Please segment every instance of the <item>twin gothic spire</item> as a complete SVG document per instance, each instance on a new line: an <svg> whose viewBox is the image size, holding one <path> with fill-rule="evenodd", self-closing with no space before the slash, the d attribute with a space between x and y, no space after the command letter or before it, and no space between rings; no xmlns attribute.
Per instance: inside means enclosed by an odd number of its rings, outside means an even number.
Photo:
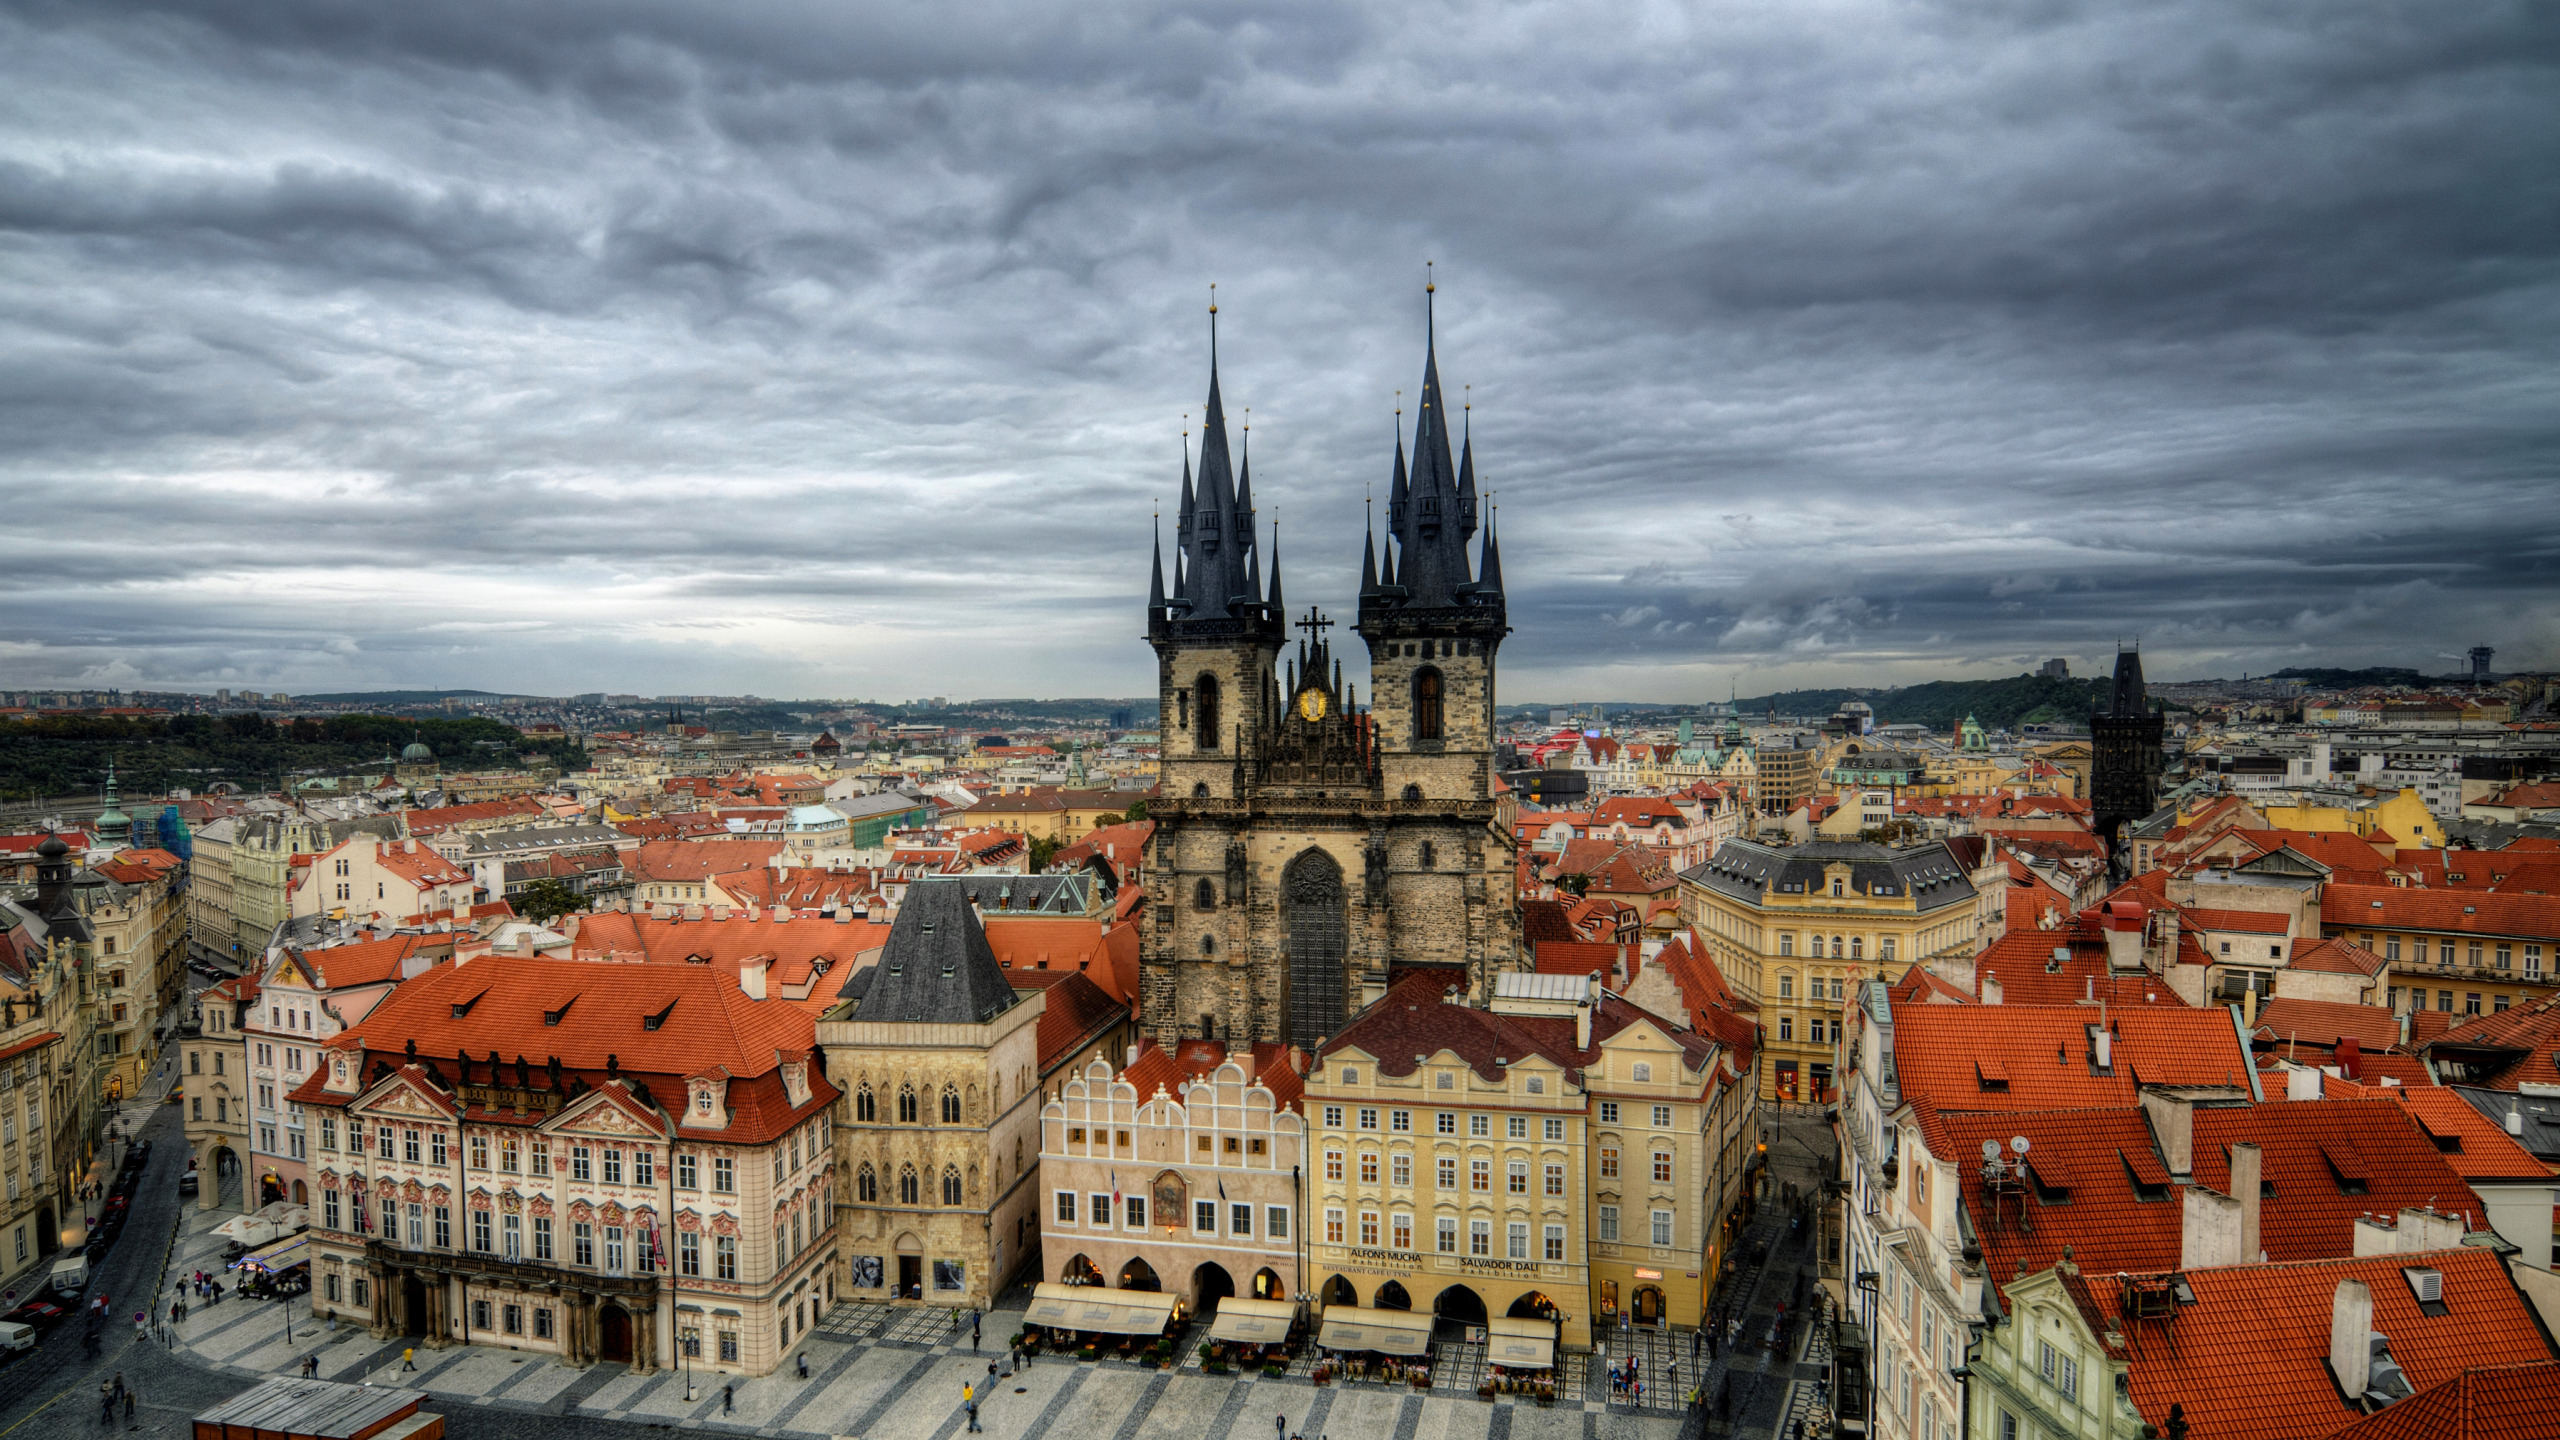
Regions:
<svg viewBox="0 0 2560 1440"><path fill-rule="evenodd" d="M1463 426L1453 449L1431 327L1427 318L1426 361L1410 469L1399 419L1384 549L1365 532L1360 589L1361 611L1490 607L1498 619L1504 610L1498 542L1488 516L1477 564L1471 564L1467 546L1479 528L1480 505L1470 439ZM1214 302L1211 312L1211 373L1197 473L1186 441L1173 580L1167 586L1158 534L1149 597L1149 615L1177 622L1244 619L1276 624L1284 618L1276 537L1267 590L1261 577L1250 480L1249 441L1240 461L1231 458L1218 372Z"/></svg>

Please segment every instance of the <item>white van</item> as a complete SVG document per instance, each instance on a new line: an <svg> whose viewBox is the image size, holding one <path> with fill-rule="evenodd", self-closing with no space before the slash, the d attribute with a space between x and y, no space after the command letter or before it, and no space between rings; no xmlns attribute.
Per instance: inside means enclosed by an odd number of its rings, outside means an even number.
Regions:
<svg viewBox="0 0 2560 1440"><path fill-rule="evenodd" d="M0 1354L15 1353L30 1351L35 1347L37 1338L35 1330L29 1325L11 1322L0 1322Z"/></svg>
<svg viewBox="0 0 2560 1440"><path fill-rule="evenodd" d="M55 1291L67 1294L77 1294L85 1288L89 1278L89 1266L85 1254L74 1254L57 1262L51 1270L51 1286Z"/></svg>

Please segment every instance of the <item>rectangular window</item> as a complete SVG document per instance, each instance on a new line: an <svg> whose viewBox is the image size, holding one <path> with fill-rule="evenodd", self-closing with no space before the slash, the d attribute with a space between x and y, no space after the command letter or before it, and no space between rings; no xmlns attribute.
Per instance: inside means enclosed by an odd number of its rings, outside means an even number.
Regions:
<svg viewBox="0 0 2560 1440"><path fill-rule="evenodd" d="M1565 1258L1565 1227L1560 1224L1547 1224L1544 1231L1544 1260L1551 1262L1562 1262Z"/></svg>
<svg viewBox="0 0 2560 1440"><path fill-rule="evenodd" d="M1652 1177L1656 1183L1670 1183L1673 1177L1673 1154L1668 1151L1655 1151L1652 1156Z"/></svg>
<svg viewBox="0 0 2560 1440"><path fill-rule="evenodd" d="M1390 1131L1398 1133L1410 1133L1412 1129L1412 1116L1410 1111L1398 1109L1390 1112Z"/></svg>
<svg viewBox="0 0 2560 1440"><path fill-rule="evenodd" d="M1526 1260L1530 1258L1530 1225L1525 1222L1510 1222L1507 1227L1506 1241L1507 1245L1506 1258L1517 1260Z"/></svg>
<svg viewBox="0 0 2560 1440"><path fill-rule="evenodd" d="M733 1364L739 1361L740 1345L738 1332L731 1330L720 1330L717 1341L720 1362Z"/></svg>
<svg viewBox="0 0 2560 1440"><path fill-rule="evenodd" d="M2385 958L2392 962L2399 962L2402 958L2402 943L2399 936L2390 936L2385 939Z"/></svg>
<svg viewBox="0 0 2560 1440"><path fill-rule="evenodd" d="M518 1303L508 1303L501 1307L502 1332L512 1335L521 1335L523 1331L524 1307Z"/></svg>
<svg viewBox="0 0 2560 1440"><path fill-rule="evenodd" d="M1491 1253L1491 1222L1484 1220L1474 1220L1470 1222L1469 1253L1478 1257L1489 1257Z"/></svg>
<svg viewBox="0 0 2560 1440"><path fill-rule="evenodd" d="M1782 932L1779 936L1779 955L1784 956L1793 956L1795 952L1794 947L1795 936L1789 932Z"/></svg>
<svg viewBox="0 0 2560 1440"><path fill-rule="evenodd" d="M441 1249L451 1249L451 1233L450 1210L448 1206L438 1205L433 1208L433 1231L435 1247Z"/></svg>
<svg viewBox="0 0 2560 1440"><path fill-rule="evenodd" d="M337 1150L337 1135L336 1120L334 1116L322 1115L319 1127L321 1149L333 1152Z"/></svg>
<svg viewBox="0 0 2560 1440"><path fill-rule="evenodd" d="M1457 1115L1453 1112L1438 1112L1435 1118L1435 1130L1437 1134L1454 1136L1457 1132Z"/></svg>
<svg viewBox="0 0 2560 1440"><path fill-rule="evenodd" d="M2539 978L2543 968L2543 946L2536 944L2528 944L2523 947L2524 964L2523 968L2527 978Z"/></svg>
<svg viewBox="0 0 2560 1440"><path fill-rule="evenodd" d="M522 1257L521 1217L511 1214L502 1217L501 1233L503 1246L502 1256L510 1262L520 1261Z"/></svg>
<svg viewBox="0 0 2560 1440"><path fill-rule="evenodd" d="M1339 1129L1343 1127L1343 1107L1336 1105L1327 1105L1323 1111L1323 1124L1326 1128Z"/></svg>
<svg viewBox="0 0 2560 1440"><path fill-rule="evenodd" d="M1196 1234L1215 1235L1217 1222L1217 1205L1214 1200L1196 1199L1194 1203L1193 1227Z"/></svg>
<svg viewBox="0 0 2560 1440"><path fill-rule="evenodd" d="M380 1159L395 1159L395 1135L392 1127L386 1124L377 1128L377 1152Z"/></svg>
<svg viewBox="0 0 2560 1440"><path fill-rule="evenodd" d="M1131 1194L1124 1197L1125 1224L1131 1231L1143 1231L1147 1224L1147 1197L1140 1195Z"/></svg>
<svg viewBox="0 0 2560 1440"><path fill-rule="evenodd" d="M624 1164L624 1154L620 1149L607 1148L601 1154L602 1166L601 1177L604 1184L622 1184Z"/></svg>
<svg viewBox="0 0 2560 1440"><path fill-rule="evenodd" d="M1287 1240L1290 1236L1290 1208L1282 1205L1271 1205L1266 1207L1266 1238L1272 1240Z"/></svg>
<svg viewBox="0 0 2560 1440"><path fill-rule="evenodd" d="M1603 1101L1600 1105L1600 1123L1607 1125L1615 1125L1621 1122L1618 1101Z"/></svg>
<svg viewBox="0 0 2560 1440"><path fill-rule="evenodd" d="M551 1175L550 1148L548 1140L538 1140L532 1143L529 1174L547 1179Z"/></svg>
<svg viewBox="0 0 2560 1440"><path fill-rule="evenodd" d="M1449 1217L1439 1217L1436 1227L1438 1253L1455 1254L1457 1250L1457 1219Z"/></svg>
<svg viewBox="0 0 2560 1440"><path fill-rule="evenodd" d="M430 1163L440 1168L448 1165L447 1137L443 1131L439 1130L430 1133L431 1148Z"/></svg>
<svg viewBox="0 0 2560 1440"><path fill-rule="evenodd" d="M551 1217L537 1216L532 1218L534 1249L534 1260L547 1263L554 1259L554 1223Z"/></svg>
<svg viewBox="0 0 2560 1440"><path fill-rule="evenodd" d="M1378 1129L1379 1111L1373 1107L1361 1107L1358 1112L1358 1129L1365 1131L1374 1131Z"/></svg>
<svg viewBox="0 0 2560 1440"><path fill-rule="evenodd" d="M1561 1197L1564 1193L1564 1166L1560 1163L1549 1163L1544 1166L1544 1194L1550 1197Z"/></svg>
<svg viewBox="0 0 2560 1440"><path fill-rule="evenodd" d="M1508 1116L1506 1120L1506 1137L1510 1139L1526 1139L1528 1135L1528 1118L1523 1116Z"/></svg>
<svg viewBox="0 0 2560 1440"><path fill-rule="evenodd" d="M589 1222L572 1222L573 1252L572 1263L582 1267L591 1267L595 1264L594 1235L594 1226Z"/></svg>
<svg viewBox="0 0 2560 1440"><path fill-rule="evenodd" d="M1778 1039L1782 1041L1792 1041L1794 1037L1794 1018L1790 1015L1780 1015L1778 1023Z"/></svg>
<svg viewBox="0 0 2560 1440"><path fill-rule="evenodd" d="M591 1181L593 1177L592 1152L589 1146L580 1144L572 1146L570 1151L571 1169L571 1179L578 1181Z"/></svg>
<svg viewBox="0 0 2560 1440"><path fill-rule="evenodd" d="M1108 1194L1091 1192L1088 1196L1088 1223L1095 1227L1108 1228L1112 1220L1112 1201Z"/></svg>
<svg viewBox="0 0 2560 1440"><path fill-rule="evenodd" d="M1612 1205L1603 1205L1598 1207L1598 1239L1604 1242L1615 1243L1619 1237L1619 1207Z"/></svg>
<svg viewBox="0 0 2560 1440"><path fill-rule="evenodd" d="M1057 1221L1064 1225L1075 1225L1078 1219L1078 1206L1075 1192L1062 1190L1055 1193L1055 1208Z"/></svg>
<svg viewBox="0 0 2560 1440"><path fill-rule="evenodd" d="M1436 1166L1437 1185L1440 1190L1455 1191L1458 1187L1456 1158L1443 1156L1437 1159Z"/></svg>
<svg viewBox="0 0 2560 1440"><path fill-rule="evenodd" d="M1359 1158L1359 1175L1360 1183L1366 1185L1378 1184L1379 1174L1378 1156L1372 1152L1363 1152Z"/></svg>
<svg viewBox="0 0 2560 1440"><path fill-rule="evenodd" d="M339 1192L325 1189L322 1193L323 1207L323 1228L334 1231L340 1229L341 1213Z"/></svg>
<svg viewBox="0 0 2560 1440"><path fill-rule="evenodd" d="M1794 996L1794 977L1790 974L1782 974L1778 977L1778 997L1782 1000L1792 1000Z"/></svg>
<svg viewBox="0 0 2560 1440"><path fill-rule="evenodd" d="M475 1134L469 1138L470 1167L476 1170L487 1170L490 1165L490 1151L488 1139L485 1135Z"/></svg>
<svg viewBox="0 0 2560 1440"><path fill-rule="evenodd" d="M1671 1245L1674 1219L1674 1211L1657 1209L1651 1212L1652 1244L1659 1247Z"/></svg>
<svg viewBox="0 0 2560 1440"><path fill-rule="evenodd" d="M492 1314L490 1302L480 1299L473 1299L471 1303L471 1323L473 1328L484 1330L492 1329Z"/></svg>
<svg viewBox="0 0 2560 1440"><path fill-rule="evenodd" d="M738 1278L737 1240L733 1236L715 1236L715 1279L733 1281Z"/></svg>
<svg viewBox="0 0 2560 1440"><path fill-rule="evenodd" d="M1345 1152L1337 1150L1326 1150L1325 1155L1325 1179L1339 1181L1344 1178Z"/></svg>
<svg viewBox="0 0 2560 1440"><path fill-rule="evenodd" d="M554 1329L552 1308L545 1306L535 1306L532 1311L533 1323L533 1334L536 1339L551 1339Z"/></svg>
<svg viewBox="0 0 2560 1440"><path fill-rule="evenodd" d="M415 1129L407 1129L402 1132L402 1158L411 1163L419 1163L421 1159L421 1133ZM271 1108L272 1100L262 1101L263 1106Z"/></svg>
<svg viewBox="0 0 2560 1440"><path fill-rule="evenodd" d="M1376 1211L1362 1211L1360 1217L1359 1227L1360 1245L1374 1247L1379 1243L1379 1217Z"/></svg>
<svg viewBox="0 0 2560 1440"><path fill-rule="evenodd" d="M653 1152L646 1150L634 1151L633 1161L634 1173L634 1183L641 1186L649 1186L654 1184L655 1162Z"/></svg>
<svg viewBox="0 0 2560 1440"><path fill-rule="evenodd" d="M1490 1138L1490 1117L1483 1113L1469 1115L1469 1135L1474 1138Z"/></svg>
<svg viewBox="0 0 2560 1440"><path fill-rule="evenodd" d="M1563 1142L1566 1137L1564 1120L1560 1118L1549 1118L1544 1121L1544 1139L1549 1142Z"/></svg>
<svg viewBox="0 0 2560 1440"><path fill-rule="evenodd" d="M1412 1157L1407 1154L1397 1154L1391 1158L1391 1183L1398 1188L1410 1188L1412 1183Z"/></svg>
<svg viewBox="0 0 2560 1440"><path fill-rule="evenodd" d="M1345 1212L1338 1208L1328 1208L1325 1212L1325 1237L1327 1244L1343 1244L1345 1227Z"/></svg>
<svg viewBox="0 0 2560 1440"><path fill-rule="evenodd" d="M1487 1159L1475 1159L1470 1162L1471 1189L1477 1193L1491 1193L1491 1161Z"/></svg>
<svg viewBox="0 0 2560 1440"><path fill-rule="evenodd" d="M1599 1150L1599 1172L1602 1179L1616 1179L1620 1177L1620 1150L1614 1146L1601 1146Z"/></svg>
<svg viewBox="0 0 2560 1440"><path fill-rule="evenodd" d="M697 1278L701 1273L700 1235L690 1232L680 1232L678 1237L679 1243L678 1267L680 1275Z"/></svg>
<svg viewBox="0 0 2560 1440"><path fill-rule="evenodd" d="M1666 1129L1672 1126L1672 1107L1667 1105L1654 1105L1652 1109L1652 1127L1658 1129Z"/></svg>
<svg viewBox="0 0 2560 1440"><path fill-rule="evenodd" d="M623 1273L625 1266L625 1227L607 1225L603 1230L603 1267L608 1273L617 1274Z"/></svg>
<svg viewBox="0 0 2560 1440"><path fill-rule="evenodd" d="M713 1191L721 1193L736 1193L735 1163L731 1157L723 1155L713 1158Z"/></svg>
<svg viewBox="0 0 2560 1440"><path fill-rule="evenodd" d="M471 1213L472 1250L481 1253L491 1253L494 1247L494 1230L491 1212L475 1209Z"/></svg>
<svg viewBox="0 0 2560 1440"><path fill-rule="evenodd" d="M1514 1161L1508 1163L1506 1176L1507 1193L1517 1195L1526 1195L1529 1189L1529 1165L1523 1161Z"/></svg>
<svg viewBox="0 0 2560 1440"><path fill-rule="evenodd" d="M676 1185L682 1189L691 1190L699 1188L699 1171L698 1158L692 1153L680 1153L676 1159Z"/></svg>
<svg viewBox="0 0 2560 1440"><path fill-rule="evenodd" d="M1400 1251L1406 1251L1412 1249L1412 1215L1399 1213L1392 1216L1390 1230L1391 1248Z"/></svg>

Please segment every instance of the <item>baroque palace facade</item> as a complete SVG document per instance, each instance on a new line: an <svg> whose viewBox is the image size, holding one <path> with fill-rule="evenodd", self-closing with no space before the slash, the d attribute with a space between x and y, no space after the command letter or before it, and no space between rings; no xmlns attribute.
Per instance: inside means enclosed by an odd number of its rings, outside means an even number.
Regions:
<svg viewBox="0 0 2560 1440"><path fill-rule="evenodd" d="M1364 712L1325 635L1333 623L1313 608L1294 626L1307 632L1282 675L1285 611L1276 542L1266 583L1255 533L1249 464L1231 461L1212 333L1211 380L1197 476L1186 457L1175 568L1168 588L1159 544L1148 607L1148 639L1158 655L1163 766L1141 971L1142 1026L1161 1045L1185 1037L1316 1046L1402 972L1430 968L1478 999L1490 998L1491 976L1520 962L1510 806L1494 794L1493 751L1496 657L1508 628L1497 541L1488 522L1472 563L1480 511L1470 444L1450 435L1434 347L1428 349L1410 467L1399 430L1383 548L1365 541L1357 633L1369 650L1369 708Z"/></svg>

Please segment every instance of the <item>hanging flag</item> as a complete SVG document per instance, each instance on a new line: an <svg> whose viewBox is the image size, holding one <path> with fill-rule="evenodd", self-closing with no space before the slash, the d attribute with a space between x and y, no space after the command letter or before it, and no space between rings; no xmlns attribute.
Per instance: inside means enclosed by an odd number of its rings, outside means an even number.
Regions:
<svg viewBox="0 0 2560 1440"><path fill-rule="evenodd" d="M1123 1208L1122 1193L1117 1181L1115 1166L1110 1172L1112 1187L1112 1207L1115 1215Z"/></svg>
<svg viewBox="0 0 2560 1440"><path fill-rule="evenodd" d="M1217 1188L1221 1201L1226 1200L1222 1178L1217 1183Z"/></svg>

